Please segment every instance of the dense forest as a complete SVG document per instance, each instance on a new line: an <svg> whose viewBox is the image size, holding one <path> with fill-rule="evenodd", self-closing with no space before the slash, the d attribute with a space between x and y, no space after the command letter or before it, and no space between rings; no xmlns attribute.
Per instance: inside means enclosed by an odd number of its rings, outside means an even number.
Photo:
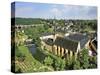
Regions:
<svg viewBox="0 0 100 75"><path fill-rule="evenodd" d="M18 24L24 25L37 24L41 24L41 21L44 19L36 18L15 18L15 24L20 25ZM12 21L14 18L11 18Z"/></svg>

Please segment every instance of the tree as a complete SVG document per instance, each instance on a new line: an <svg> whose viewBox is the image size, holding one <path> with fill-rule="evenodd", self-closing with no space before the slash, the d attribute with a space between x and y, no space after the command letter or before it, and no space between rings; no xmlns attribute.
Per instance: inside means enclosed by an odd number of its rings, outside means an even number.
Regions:
<svg viewBox="0 0 100 75"><path fill-rule="evenodd" d="M16 31L15 34L15 44L18 46L24 44L24 43L27 38L27 36L21 31Z"/></svg>
<svg viewBox="0 0 100 75"><path fill-rule="evenodd" d="M44 62L45 65L51 66L53 63L53 59L49 56L47 57L45 57Z"/></svg>
<svg viewBox="0 0 100 75"><path fill-rule="evenodd" d="M43 19L37 18L16 18L15 20L15 24L20 25L21 24L22 25L26 25L37 24L41 24L41 20ZM12 17L12 19L13 19L13 18Z"/></svg>
<svg viewBox="0 0 100 75"><path fill-rule="evenodd" d="M25 55L25 54L21 52L21 50L17 47L16 46L15 55L18 59L18 61L23 62L24 61L26 56Z"/></svg>
<svg viewBox="0 0 100 75"><path fill-rule="evenodd" d="M65 66L65 60L61 60L60 62L61 64L60 65L60 69L63 70L64 70Z"/></svg>
<svg viewBox="0 0 100 75"><path fill-rule="evenodd" d="M54 66L55 70L64 70L65 66L65 60L63 60L59 58L54 61Z"/></svg>
<svg viewBox="0 0 100 75"><path fill-rule="evenodd" d="M42 46L41 45L41 41L38 36L35 40L35 45L38 47Z"/></svg>
<svg viewBox="0 0 100 75"><path fill-rule="evenodd" d="M83 69L87 69L89 66L89 61L88 50L87 49L83 49L81 53L81 59L80 63L81 61L81 66Z"/></svg>
<svg viewBox="0 0 100 75"><path fill-rule="evenodd" d="M48 30L49 28L49 26L46 22L44 25L44 30Z"/></svg>
<svg viewBox="0 0 100 75"><path fill-rule="evenodd" d="M77 59L74 63L73 69L80 69L80 63Z"/></svg>
<svg viewBox="0 0 100 75"><path fill-rule="evenodd" d="M76 60L74 55L73 57L72 55L72 59L68 59L66 65L66 69L71 70L76 69L74 70L79 69L80 69L80 62L78 58Z"/></svg>
<svg viewBox="0 0 100 75"><path fill-rule="evenodd" d="M89 65L90 63L89 68L97 68L97 56L93 56L95 57L90 57L89 60Z"/></svg>
<svg viewBox="0 0 100 75"><path fill-rule="evenodd" d="M75 64L74 60L70 59L67 59L66 62L66 69L69 70L73 70L74 62Z"/></svg>

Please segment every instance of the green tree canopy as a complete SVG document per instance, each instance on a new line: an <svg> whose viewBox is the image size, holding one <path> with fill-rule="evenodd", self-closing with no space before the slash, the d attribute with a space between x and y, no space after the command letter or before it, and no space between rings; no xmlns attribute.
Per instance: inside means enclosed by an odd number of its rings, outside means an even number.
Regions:
<svg viewBox="0 0 100 75"><path fill-rule="evenodd" d="M54 66L55 70L64 70L65 66L65 60L59 58L54 61Z"/></svg>
<svg viewBox="0 0 100 75"><path fill-rule="evenodd" d="M47 57L45 57L44 62L45 65L51 66L53 63L53 59L49 56Z"/></svg>
<svg viewBox="0 0 100 75"><path fill-rule="evenodd" d="M83 69L87 69L89 66L89 60L88 49L86 49L84 48L81 53L81 62L80 60L81 64L81 65Z"/></svg>

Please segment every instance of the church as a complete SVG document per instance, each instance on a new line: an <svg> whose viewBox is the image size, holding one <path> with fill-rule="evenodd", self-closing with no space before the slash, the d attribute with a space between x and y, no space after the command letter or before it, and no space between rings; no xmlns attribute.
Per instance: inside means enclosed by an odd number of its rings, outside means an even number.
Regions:
<svg viewBox="0 0 100 75"><path fill-rule="evenodd" d="M87 35L84 35L80 33L73 33L75 34L71 34L66 36L62 36L58 34L53 34L45 35L41 37L40 36L41 41L41 45L42 43L41 48L45 50L45 49L54 54L55 55L59 56L63 58L70 59L72 59L73 56L76 60L78 54L82 49L82 48L86 47L89 42L89 37L88 39Z"/></svg>

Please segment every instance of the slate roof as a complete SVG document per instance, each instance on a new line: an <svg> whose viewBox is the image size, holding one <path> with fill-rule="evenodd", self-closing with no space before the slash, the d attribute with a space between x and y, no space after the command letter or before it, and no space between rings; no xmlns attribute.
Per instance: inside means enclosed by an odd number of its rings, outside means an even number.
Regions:
<svg viewBox="0 0 100 75"><path fill-rule="evenodd" d="M76 51L77 50L78 42L77 41L73 41L68 39L66 39L62 37L57 37L55 41L53 43L53 39L48 38L50 39L45 39L43 40L46 44L51 46L56 45L61 47L62 48L68 49L69 50Z"/></svg>
<svg viewBox="0 0 100 75"><path fill-rule="evenodd" d="M49 38L47 39L42 40L47 44L51 46L54 45L56 45L62 47L62 48L70 50L76 52L78 45L79 41L80 43L81 48L84 48L84 46L88 40L88 39L87 35L79 34L72 34L66 37L60 37L60 36L55 39L57 40L53 41L54 40Z"/></svg>
<svg viewBox="0 0 100 75"><path fill-rule="evenodd" d="M76 51L78 46L78 42L76 41L70 40L65 38L59 37L57 37L54 44L66 49L73 51Z"/></svg>
<svg viewBox="0 0 100 75"><path fill-rule="evenodd" d="M83 48L85 44L86 44L89 39L87 35L84 35L80 33L75 33L77 34L71 34L68 36L64 38L69 39L75 41L80 42L81 49L82 48Z"/></svg>

